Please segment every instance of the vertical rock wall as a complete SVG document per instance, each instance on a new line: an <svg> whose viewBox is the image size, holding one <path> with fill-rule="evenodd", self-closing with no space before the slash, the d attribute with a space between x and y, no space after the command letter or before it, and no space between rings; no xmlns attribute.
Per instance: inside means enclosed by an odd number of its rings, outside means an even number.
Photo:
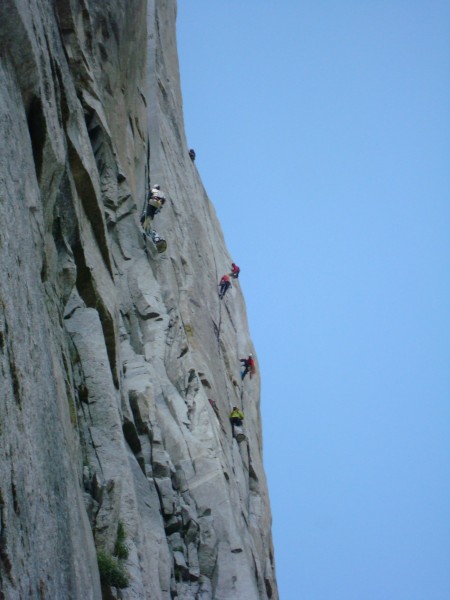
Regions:
<svg viewBox="0 0 450 600"><path fill-rule="evenodd" d="M106 597L165 599L277 599L270 528L270 508L263 468L258 375L241 385L238 359L252 351L244 302L238 281L220 303L215 284L231 263L215 213L186 149L175 37L176 0L52 0L2 0L0 7L0 317L0 598L88 599ZM154 223L170 244L164 255L144 246L138 220L149 182L160 184L169 200ZM233 440L227 416L233 405L244 406L246 440ZM97 557L114 565L129 583L119 591L115 579L101 585ZM104 566L100 569L103 582L108 578ZM216 400L216 412L208 399Z"/></svg>

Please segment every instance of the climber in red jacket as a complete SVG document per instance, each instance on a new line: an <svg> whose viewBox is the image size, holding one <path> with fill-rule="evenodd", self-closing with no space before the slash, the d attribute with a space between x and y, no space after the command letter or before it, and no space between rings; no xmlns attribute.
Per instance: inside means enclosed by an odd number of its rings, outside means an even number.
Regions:
<svg viewBox="0 0 450 600"><path fill-rule="evenodd" d="M219 285L219 298L222 299L227 291L231 286L230 276L226 274L221 278Z"/></svg>
<svg viewBox="0 0 450 600"><path fill-rule="evenodd" d="M240 268L234 263L232 263L231 268L230 276L235 279L237 279L239 275L240 271Z"/></svg>
<svg viewBox="0 0 450 600"><path fill-rule="evenodd" d="M244 370L241 374L241 380L243 380L247 374L248 373L250 373L250 379L252 379L252 377L256 372L255 363L253 357L254 356L250 353L248 357L243 359L240 359L240 362L243 363Z"/></svg>

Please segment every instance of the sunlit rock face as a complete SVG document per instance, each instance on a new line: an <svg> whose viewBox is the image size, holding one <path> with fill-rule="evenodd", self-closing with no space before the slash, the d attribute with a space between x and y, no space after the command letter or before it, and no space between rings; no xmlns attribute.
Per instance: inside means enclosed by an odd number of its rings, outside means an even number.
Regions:
<svg viewBox="0 0 450 600"><path fill-rule="evenodd" d="M0 454L0 598L83 599L115 598L247 600L277 598L270 528L271 516L263 467L258 374L241 382L239 359L253 351L239 279L220 303L216 284L232 263L217 218L187 151L184 129L175 36L176 0L52 0L1 0L0 5ZM168 241L167 251L159 255L150 241L144 244L139 219L148 187L158 182L168 199L153 225ZM233 439L228 415L235 404L245 411L245 430Z"/></svg>

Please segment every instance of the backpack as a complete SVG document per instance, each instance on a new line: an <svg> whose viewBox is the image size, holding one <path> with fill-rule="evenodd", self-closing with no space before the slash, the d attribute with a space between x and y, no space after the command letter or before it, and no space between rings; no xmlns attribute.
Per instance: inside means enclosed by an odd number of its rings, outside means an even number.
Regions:
<svg viewBox="0 0 450 600"><path fill-rule="evenodd" d="M153 229L150 234L153 241L159 253L162 253L166 251L167 247L167 243L165 239L155 231Z"/></svg>

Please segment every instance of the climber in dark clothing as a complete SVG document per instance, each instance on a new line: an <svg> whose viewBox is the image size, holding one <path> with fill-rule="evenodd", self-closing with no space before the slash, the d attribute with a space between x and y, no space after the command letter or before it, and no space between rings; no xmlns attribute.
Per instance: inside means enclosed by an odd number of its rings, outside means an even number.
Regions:
<svg viewBox="0 0 450 600"><path fill-rule="evenodd" d="M242 426L242 422L244 418L244 416L243 412L238 409L237 407L233 407L233 409L229 416L231 424L232 424L234 430L234 426Z"/></svg>
<svg viewBox="0 0 450 600"><path fill-rule="evenodd" d="M189 150L189 155L193 163L195 161L196 155L195 151L192 149Z"/></svg>
<svg viewBox="0 0 450 600"><path fill-rule="evenodd" d="M247 374L248 373L250 373L250 379L252 379L252 377L255 373L256 372L255 368L255 364L252 353L247 358L241 359L240 360L241 363L243 363L244 371L241 372L241 380L243 380Z"/></svg>
<svg viewBox="0 0 450 600"><path fill-rule="evenodd" d="M231 268L230 276L235 279L236 279L239 277L240 269L235 263L232 263Z"/></svg>
<svg viewBox="0 0 450 600"><path fill-rule="evenodd" d="M227 291L231 286L230 276L226 274L221 278L219 285L219 298L222 299Z"/></svg>

